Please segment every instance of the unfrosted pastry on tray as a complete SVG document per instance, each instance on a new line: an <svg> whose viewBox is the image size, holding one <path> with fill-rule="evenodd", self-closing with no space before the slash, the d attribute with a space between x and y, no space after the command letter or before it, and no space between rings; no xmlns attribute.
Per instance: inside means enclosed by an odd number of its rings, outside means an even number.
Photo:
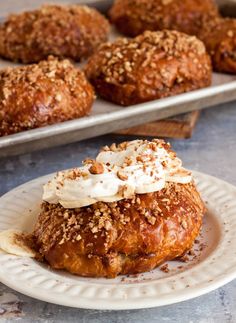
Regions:
<svg viewBox="0 0 236 323"><path fill-rule="evenodd" d="M214 70L219 72L223 72L235 74L236 72L236 19L224 18L220 17L216 17L209 20L206 18L203 20L202 27L197 36L204 42L205 46L211 57Z"/></svg>
<svg viewBox="0 0 236 323"><path fill-rule="evenodd" d="M18 132L48 125L56 123L81 117L89 114L94 98L94 91L82 72L77 68L73 66L69 60L59 60L50 56L48 60L42 61L38 64L29 65L21 67L10 68L0 71L0 136L10 135Z"/></svg>
<svg viewBox="0 0 236 323"><path fill-rule="evenodd" d="M110 11L111 22L115 24L119 31L129 36L136 36L147 30L156 31L156 30L171 29L195 35L201 27L201 20L203 15L218 16L218 10L213 0L115 0L114 4Z"/></svg>
<svg viewBox="0 0 236 323"><path fill-rule="evenodd" d="M28 11L18 14L10 15L0 27L0 56L15 61L19 61L25 63L30 63L37 62L44 59L49 55L53 55L63 58L70 58L76 61L86 58L94 52L98 45L107 40L109 29L109 24L106 18L100 14L97 10L86 6L72 5L45 5L40 8L32 11Z"/></svg>
<svg viewBox="0 0 236 323"><path fill-rule="evenodd" d="M55 269L62 269L81 276L98 277L115 277L120 274L132 274L149 271L165 261L179 257L191 248L195 239L199 233L205 208L194 182L191 173L182 167L181 161L165 142L157 139L150 142L146 140L136 140L106 147L98 154L95 160L88 159L84 162L84 166L57 173L44 187L43 202L33 235L38 251L48 264Z"/></svg>
<svg viewBox="0 0 236 323"><path fill-rule="evenodd" d="M148 31L132 39L121 38L112 43L109 42L101 45L97 52L89 59L85 68L85 73L99 95L108 100L125 106L162 98L205 87L210 85L212 73L210 58L206 52L204 44L194 36L190 36L180 32L164 30L165 31L152 32Z"/></svg>

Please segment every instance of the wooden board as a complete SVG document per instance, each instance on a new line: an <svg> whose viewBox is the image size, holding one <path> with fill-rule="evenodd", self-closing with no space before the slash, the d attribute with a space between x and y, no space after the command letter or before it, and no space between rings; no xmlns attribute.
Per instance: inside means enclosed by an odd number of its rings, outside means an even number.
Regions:
<svg viewBox="0 0 236 323"><path fill-rule="evenodd" d="M199 111L195 111L179 115L166 119L154 122L152 122L139 126L134 127L127 129L121 130L116 132L117 134L128 135L132 135L151 136L156 137L179 138L189 138L191 137L196 124L199 117L200 113Z"/></svg>

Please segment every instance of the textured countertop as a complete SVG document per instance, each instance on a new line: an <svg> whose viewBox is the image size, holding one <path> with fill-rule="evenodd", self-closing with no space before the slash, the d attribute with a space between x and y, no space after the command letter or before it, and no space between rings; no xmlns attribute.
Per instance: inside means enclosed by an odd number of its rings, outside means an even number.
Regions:
<svg viewBox="0 0 236 323"><path fill-rule="evenodd" d="M35 300L20 294L0 284L0 322L6 322L17 320L24 322L89 322L98 323L106 322L113 323L170 322L193 323L206 322L232 323L236 322L236 280L221 288L198 298L169 306L158 308L120 312L84 310L63 307ZM203 111L199 122L192 138L188 140L172 140L171 142L174 148L183 160L186 167L213 175L236 185L236 102ZM95 156L100 146L134 138L121 136L108 135L61 147L32 153L0 160L0 196L16 186L35 178L59 170L79 165L83 158L90 156Z"/></svg>

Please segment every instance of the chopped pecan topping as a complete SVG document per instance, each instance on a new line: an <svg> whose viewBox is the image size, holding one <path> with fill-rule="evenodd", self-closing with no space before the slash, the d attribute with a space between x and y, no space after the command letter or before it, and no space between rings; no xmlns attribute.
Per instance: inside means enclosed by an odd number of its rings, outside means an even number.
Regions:
<svg viewBox="0 0 236 323"><path fill-rule="evenodd" d="M123 181L127 180L128 178L128 176L120 171L118 171L117 174L118 178Z"/></svg>
<svg viewBox="0 0 236 323"><path fill-rule="evenodd" d="M104 166L101 163L94 161L90 168L89 167L89 172L92 174L103 174L104 170Z"/></svg>

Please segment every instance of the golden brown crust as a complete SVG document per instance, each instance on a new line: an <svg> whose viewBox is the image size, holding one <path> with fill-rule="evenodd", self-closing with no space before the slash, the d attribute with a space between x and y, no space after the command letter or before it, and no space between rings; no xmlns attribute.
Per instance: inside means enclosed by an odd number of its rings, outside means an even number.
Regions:
<svg viewBox="0 0 236 323"><path fill-rule="evenodd" d="M38 64L6 69L0 72L0 136L8 135L22 131L81 117L87 115L90 111L94 98L94 91L82 72L76 68L67 60L60 61L50 56L47 61L42 61Z"/></svg>
<svg viewBox="0 0 236 323"><path fill-rule="evenodd" d="M206 53L203 43L194 36L189 36L180 32L166 30L158 32L147 32L133 39L119 39L113 43L102 44L100 48L90 59L85 67L85 73L99 95L106 99L122 105L130 105L173 95L208 86L211 82L211 65L209 56Z"/></svg>
<svg viewBox="0 0 236 323"><path fill-rule="evenodd" d="M202 15L209 14L217 16L218 14L217 8L213 0L134 0L116 0L110 11L110 16L111 20L121 32L129 36L135 36L147 30L155 31L156 30L171 29L187 33L188 34L195 35L201 26L200 23Z"/></svg>
<svg viewBox="0 0 236 323"><path fill-rule="evenodd" d="M60 57L67 57L77 61L87 57L92 54L99 44L107 40L109 29L109 22L99 12L86 6L72 5L65 6L55 5L46 5L37 10L9 16L5 23L0 28L0 55L14 61L21 61L25 63L31 63L46 59L48 55L52 55Z"/></svg>
<svg viewBox="0 0 236 323"><path fill-rule="evenodd" d="M132 199L122 200L118 202L108 203L99 202L90 206L77 209L65 209L61 206L46 203L42 203L42 210L37 223L34 234L40 251L52 268L65 269L69 272L83 276L102 277L114 277L120 274L132 274L151 270L164 261L178 257L190 249L201 227L203 214L205 210L203 203L193 183L187 184L181 184L167 183L166 187L159 192L137 195Z"/></svg>
<svg viewBox="0 0 236 323"><path fill-rule="evenodd" d="M207 50L211 56L214 70L221 72L236 73L236 19L224 18L213 18L209 20L206 16L205 19L203 19L201 31L198 33L198 37L205 43Z"/></svg>

